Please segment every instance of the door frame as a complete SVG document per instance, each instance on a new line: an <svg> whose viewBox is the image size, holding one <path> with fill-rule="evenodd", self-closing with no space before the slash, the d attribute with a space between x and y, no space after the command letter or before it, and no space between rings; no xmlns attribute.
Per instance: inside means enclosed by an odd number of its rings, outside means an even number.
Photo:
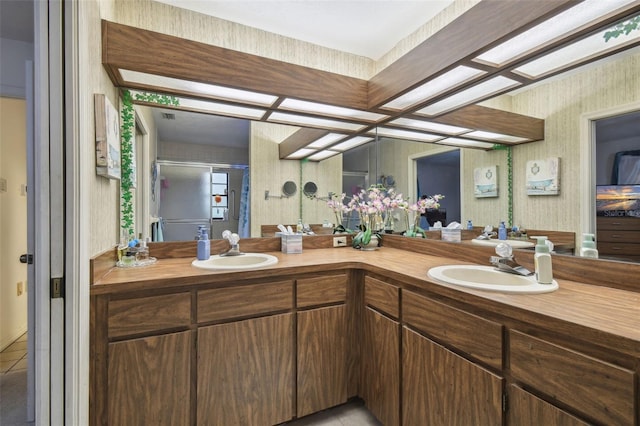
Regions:
<svg viewBox="0 0 640 426"><path fill-rule="evenodd" d="M596 142L595 121L640 110L640 101L620 105L610 108L581 114L580 119L580 179L582 186L580 193L580 227L581 233L596 233L596 212L595 208L596 204L596 169L595 158ZM582 241L581 235L577 234L575 243L577 252L581 247Z"/></svg>
<svg viewBox="0 0 640 426"><path fill-rule="evenodd" d="M460 163L459 167L460 177L460 186L459 190L461 218L464 217L465 207L464 184L464 151L461 147L443 146L431 150L409 155L407 164L408 180L408 193L412 198L417 192L417 161L421 158L432 156L456 150L460 150Z"/></svg>

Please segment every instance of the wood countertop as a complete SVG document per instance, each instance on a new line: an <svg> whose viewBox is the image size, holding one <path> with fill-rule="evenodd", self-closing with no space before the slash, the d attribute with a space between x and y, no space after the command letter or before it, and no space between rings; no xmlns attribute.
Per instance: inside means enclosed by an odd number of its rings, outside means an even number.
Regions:
<svg viewBox="0 0 640 426"><path fill-rule="evenodd" d="M349 248L327 248L307 250L300 254L284 254L280 252L267 252L279 259L278 264L260 269L241 271L212 271L200 269L191 265L192 257L160 259L153 265L137 268L112 268L91 286L91 296L108 295L115 297L122 293L181 288L189 289L194 286L205 284L209 287L218 283L222 286L251 280L304 274L356 269L380 275L398 282L404 289L445 298L495 314L503 316L551 331L574 337L636 357L640 357L640 293L619 289L581 283L569 280L556 278L560 288L555 292L535 295L502 293L478 290L433 282L427 276L427 271L432 267L449 264L471 264L454 258L415 253L393 247L382 247L375 251L360 251Z"/></svg>

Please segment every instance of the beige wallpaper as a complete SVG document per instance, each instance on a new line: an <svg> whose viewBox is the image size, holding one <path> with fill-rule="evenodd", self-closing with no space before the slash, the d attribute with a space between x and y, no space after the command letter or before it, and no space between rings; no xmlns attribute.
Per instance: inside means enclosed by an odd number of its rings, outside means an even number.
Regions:
<svg viewBox="0 0 640 426"><path fill-rule="evenodd" d="M342 185L342 156L338 155L319 163L303 162L296 160L279 160L278 143L296 131L296 127L259 122L252 122L251 127L250 154L250 205L251 237L260 236L260 225L293 224L300 218L306 223L322 223L324 219L331 220L330 211L322 201L308 199L302 195L302 186L309 181L314 181L318 188L319 196L323 196L330 191L340 193ZM277 196L282 194L281 188L287 180L295 182L298 190L294 196L287 198L272 198L265 201L265 190Z"/></svg>

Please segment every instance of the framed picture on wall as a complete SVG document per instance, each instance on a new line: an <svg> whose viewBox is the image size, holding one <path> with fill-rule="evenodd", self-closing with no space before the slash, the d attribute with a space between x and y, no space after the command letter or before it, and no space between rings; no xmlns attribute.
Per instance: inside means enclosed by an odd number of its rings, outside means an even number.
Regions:
<svg viewBox="0 0 640 426"><path fill-rule="evenodd" d="M528 161L526 165L526 189L528 195L559 195L559 157L554 157L545 159Z"/></svg>
<svg viewBox="0 0 640 426"><path fill-rule="evenodd" d="M474 194L476 198L498 197L497 166L490 166L488 167L474 168Z"/></svg>
<svg viewBox="0 0 640 426"><path fill-rule="evenodd" d="M94 94L95 124L96 167L96 173L101 176L111 179L121 179L120 135L119 113L104 94Z"/></svg>

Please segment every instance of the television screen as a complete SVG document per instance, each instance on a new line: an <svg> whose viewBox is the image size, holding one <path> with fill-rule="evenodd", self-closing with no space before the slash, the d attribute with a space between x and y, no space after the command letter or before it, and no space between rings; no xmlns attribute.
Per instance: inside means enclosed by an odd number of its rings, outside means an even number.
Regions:
<svg viewBox="0 0 640 426"><path fill-rule="evenodd" d="M598 216L605 216L612 217L621 216L640 217L640 185L599 185L596 189L596 208Z"/></svg>

